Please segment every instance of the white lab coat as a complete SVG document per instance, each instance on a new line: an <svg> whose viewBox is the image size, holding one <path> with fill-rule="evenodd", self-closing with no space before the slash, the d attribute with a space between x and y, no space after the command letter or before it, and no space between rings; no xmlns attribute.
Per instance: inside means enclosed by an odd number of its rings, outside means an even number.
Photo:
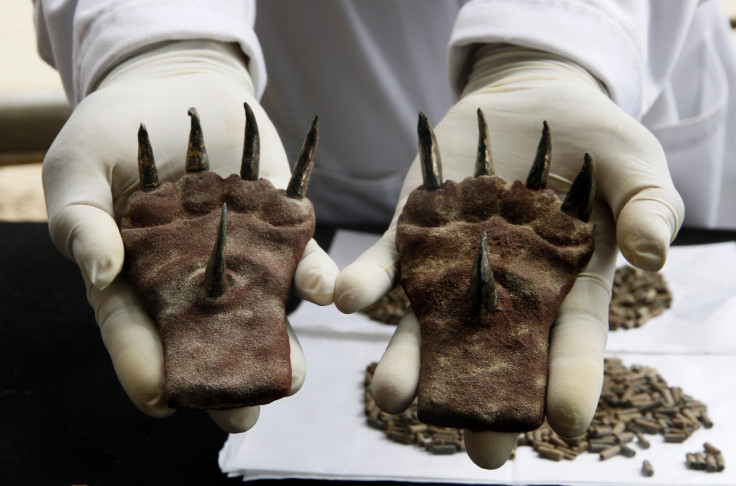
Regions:
<svg viewBox="0 0 736 486"><path fill-rule="evenodd" d="M36 19L39 54L59 70L69 99L74 105L88 94L115 63L150 44L173 39L205 38L238 43L247 55L256 90L277 127L293 161L313 114L320 114L321 134L320 152L309 190L320 222L343 224L386 224L391 217L405 171L416 153L416 115L421 109L432 120L440 120L462 86L471 44L490 42L507 42L557 53L581 64L604 84L613 100L633 117L642 121L659 139L666 151L673 178L686 204L685 226L736 229L736 136L736 100L736 60L730 28L716 0L489 0L455 1L397 0L303 1L269 0L258 4L258 18L253 0L189 0L148 2L140 0L36 0Z"/></svg>

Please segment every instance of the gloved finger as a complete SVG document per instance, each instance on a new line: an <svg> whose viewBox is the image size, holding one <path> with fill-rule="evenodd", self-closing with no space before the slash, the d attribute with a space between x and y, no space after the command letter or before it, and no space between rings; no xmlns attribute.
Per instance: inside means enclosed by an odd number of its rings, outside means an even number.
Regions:
<svg viewBox="0 0 736 486"><path fill-rule="evenodd" d="M207 412L214 422L225 432L235 434L245 432L251 429L256 423L260 414L260 406L254 406L252 407L246 407L224 410L208 410Z"/></svg>
<svg viewBox="0 0 736 486"><path fill-rule="evenodd" d="M76 261L86 281L99 289L103 289L113 281L122 267L124 258L123 244L113 214L113 199L110 180L112 169L105 154L111 153L121 157L129 155L135 160L136 154L134 145L132 150L116 136L110 137L105 146L107 151L100 153L99 147L107 134L95 118L88 115L93 106L83 102L65 125L48 151L44 160L42 178L49 222L50 235L57 248L66 256ZM116 171L118 178L126 179L121 175Z"/></svg>
<svg viewBox="0 0 736 486"><path fill-rule="evenodd" d="M304 253L296 269L294 280L296 293L302 298L319 305L328 305L332 303L334 298L335 284L339 269L335 263L313 238L305 247Z"/></svg>
<svg viewBox="0 0 736 486"><path fill-rule="evenodd" d="M598 197L609 205L616 223L616 238L621 251L630 263L640 268L651 271L659 270L664 264L670 244L681 227L685 212L684 203L671 180L664 151L654 136L640 124L631 122L617 111L612 118L621 117L621 126L628 126L628 131L624 135L624 149L614 154L601 153L596 156L598 172L597 183ZM626 153L627 148L635 149L636 153Z"/></svg>
<svg viewBox="0 0 736 486"><path fill-rule="evenodd" d="M163 347L155 324L143 307L136 293L124 277L119 277L103 291L88 284L88 299L94 310L104 344L111 358L115 371L122 386L132 401L142 412L154 417L163 417L171 414L175 411L168 407L164 394L164 378Z"/></svg>
<svg viewBox="0 0 736 486"><path fill-rule="evenodd" d="M547 396L547 418L553 430L563 437L574 437L584 433L594 415L600 395L603 377L603 362L608 328L606 298L610 295L607 284L597 277L587 274L581 274L563 304L557 321L550 332L549 374Z"/></svg>
<svg viewBox="0 0 736 486"><path fill-rule="evenodd" d="M612 218L607 208L598 205L594 210L596 225L595 241L596 249L587 266L579 275L561 306L556 320L550 332L549 367L547 399L547 419L554 431L565 437L574 437L583 433L591 421L596 409L602 386L604 355L608 331L608 313L613 277L615 271L617 251Z"/></svg>
<svg viewBox="0 0 736 486"><path fill-rule="evenodd" d="M416 396L420 369L420 354L421 336L419 324L414 314L409 310L401 319L388 345L375 370L371 384L371 389L375 403L382 410L387 413L396 414L400 413L409 407Z"/></svg>
<svg viewBox="0 0 736 486"><path fill-rule="evenodd" d="M622 253L631 264L639 268L649 271L657 271L661 269L665 262L670 244L674 239L680 228L684 217L684 204L675 190L651 188L641 191L628 200L618 215L617 224L617 239Z"/></svg>
<svg viewBox="0 0 736 486"><path fill-rule="evenodd" d="M463 433L465 446L468 457L478 466L485 469L496 469L504 465L513 451L518 435L517 433L495 432L490 431L474 432L464 428Z"/></svg>
<svg viewBox="0 0 736 486"><path fill-rule="evenodd" d="M292 383L289 395L297 393L302 386L306 376L306 362L303 351L296 335L287 318L285 323L290 345L290 356L292 372Z"/></svg>
<svg viewBox="0 0 736 486"><path fill-rule="evenodd" d="M398 256L395 239L396 230L393 224L375 244L368 249L352 263L343 269L337 277L335 288L335 305L342 313L351 313L359 310L377 301L393 288L396 281Z"/></svg>

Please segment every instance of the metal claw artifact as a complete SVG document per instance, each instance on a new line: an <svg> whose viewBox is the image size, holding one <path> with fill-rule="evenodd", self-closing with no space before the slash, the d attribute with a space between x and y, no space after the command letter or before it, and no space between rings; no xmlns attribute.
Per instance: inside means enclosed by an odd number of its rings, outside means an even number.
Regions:
<svg viewBox="0 0 736 486"><path fill-rule="evenodd" d="M121 223L121 232L126 254L125 268L130 280L156 324L163 344L166 400L172 408L224 409L265 404L288 395L291 389L292 371L285 311L296 266L314 232L315 223L312 203L304 196L318 145L315 125L310 131L306 162L297 163L295 195L290 195L259 176L260 144L256 119L250 107L245 105L246 124L241 172L224 178L209 170L209 163L197 109L190 108L191 128L185 164L186 173L175 182L159 182L147 130L142 123L139 132L139 171L141 188L129 197Z"/></svg>
<svg viewBox="0 0 736 486"><path fill-rule="evenodd" d="M544 420L550 328L564 299L578 275L591 258L594 246L594 225L589 220L595 195L595 167L592 156L585 155L582 170L571 186L564 203L546 184L551 162L550 129L546 122L527 181L508 182L494 173L487 125L482 112L478 110L479 143L474 173L462 181L442 180L438 146L425 115L419 117L420 160L424 169L424 182L410 194L398 220L396 237L401 282L421 327L421 360L417 408L419 420L427 424L483 431L516 432L536 430Z"/></svg>

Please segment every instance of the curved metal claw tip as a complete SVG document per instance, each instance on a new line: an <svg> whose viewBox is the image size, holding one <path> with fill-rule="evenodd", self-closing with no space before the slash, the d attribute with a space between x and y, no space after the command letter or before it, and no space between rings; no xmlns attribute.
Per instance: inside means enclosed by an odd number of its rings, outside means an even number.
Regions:
<svg viewBox="0 0 736 486"><path fill-rule="evenodd" d="M209 170L209 164L204 142L199 116L196 109L193 107L188 110L188 114L191 118L191 127L186 159L186 172L192 172Z"/></svg>
<svg viewBox="0 0 736 486"><path fill-rule="evenodd" d="M495 312L497 304L497 294L495 288L495 282L487 246L488 244L486 232L483 232L471 275L470 283L466 292L470 307L471 313L481 317Z"/></svg>
<svg viewBox="0 0 736 486"><path fill-rule="evenodd" d="M588 222L590 218L595 197L596 173L596 169L593 157L587 152L584 157L584 161L581 169L574 180L561 206L563 212L584 222Z"/></svg>
<svg viewBox="0 0 736 486"><path fill-rule="evenodd" d="M551 158L551 139L548 124L544 120L542 134L538 146L534 161L530 170L526 183L526 187L533 190L544 189L547 184L547 180L550 168Z"/></svg>
<svg viewBox="0 0 736 486"><path fill-rule="evenodd" d="M141 122L138 133L138 166L140 182L140 189L144 191L149 191L159 186L159 179L156 165L155 164L152 148L145 125Z"/></svg>
<svg viewBox="0 0 736 486"><path fill-rule="evenodd" d="M419 117L417 130L418 132L419 157L422 170L424 187L428 189L436 189L440 187L443 182L441 160L436 138L432 128L426 116L423 112L419 112Z"/></svg>
<svg viewBox="0 0 736 486"><path fill-rule="evenodd" d="M253 181L258 180L259 176L260 144L259 129L255 117L251 108L248 103L244 103L246 119L244 138L244 143L240 175L242 179Z"/></svg>
<svg viewBox="0 0 736 486"><path fill-rule="evenodd" d="M223 203L220 223L218 233L212 253L205 271L205 282L204 280L206 294L211 298L217 298L221 296L226 289L227 284L226 273L226 236L227 214L227 205Z"/></svg>
<svg viewBox="0 0 736 486"><path fill-rule="evenodd" d="M306 136L298 159L296 163L286 191L286 196L294 198L298 197L300 198L305 196L309 183L317 151L319 139L319 128L318 117L316 115Z"/></svg>
<svg viewBox="0 0 736 486"><path fill-rule="evenodd" d="M479 133L478 144L478 149L474 176L476 177L484 175L493 175L495 172L493 165L491 150L491 145L489 132L486 120L482 111L479 107L477 111Z"/></svg>

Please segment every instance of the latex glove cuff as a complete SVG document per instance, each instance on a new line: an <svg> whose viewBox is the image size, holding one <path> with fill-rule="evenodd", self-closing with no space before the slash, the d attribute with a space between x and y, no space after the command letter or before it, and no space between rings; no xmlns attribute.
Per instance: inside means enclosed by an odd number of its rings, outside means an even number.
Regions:
<svg viewBox="0 0 736 486"><path fill-rule="evenodd" d="M252 79L247 67L247 58L235 44L204 40L196 40L174 41L150 46L123 61L114 67L95 87L95 91L117 84L129 82L138 82L146 78L156 78L208 72L217 73L235 78L241 78L242 82L246 84L250 94L254 95L255 91Z"/></svg>
<svg viewBox="0 0 736 486"><path fill-rule="evenodd" d="M485 44L476 49L471 59L472 67L465 86L461 94L461 98L484 87L499 87L505 83L539 82L544 80L565 81L571 83L583 83L598 89L608 97L608 92L603 84L583 67L568 59L548 52L507 44Z"/></svg>

